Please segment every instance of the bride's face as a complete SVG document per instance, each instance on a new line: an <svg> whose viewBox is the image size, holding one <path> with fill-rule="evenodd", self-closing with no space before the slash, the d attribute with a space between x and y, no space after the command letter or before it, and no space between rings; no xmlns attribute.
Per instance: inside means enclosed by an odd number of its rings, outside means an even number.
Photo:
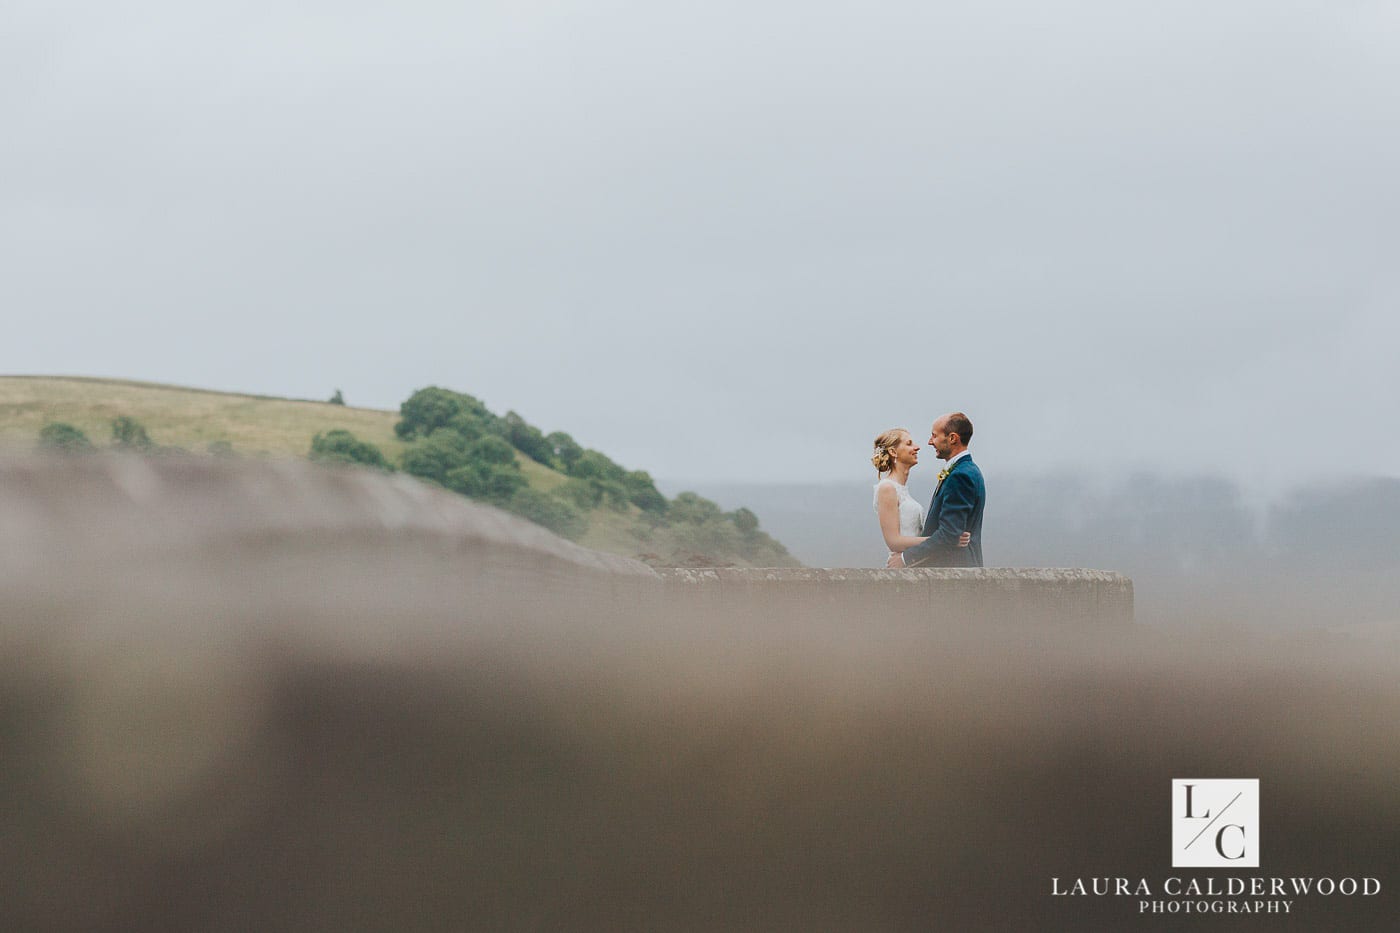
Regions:
<svg viewBox="0 0 1400 933"><path fill-rule="evenodd" d="M911 467L918 463L918 454L920 449L914 442L911 435L903 433L899 442L893 449L894 458L896 462Z"/></svg>

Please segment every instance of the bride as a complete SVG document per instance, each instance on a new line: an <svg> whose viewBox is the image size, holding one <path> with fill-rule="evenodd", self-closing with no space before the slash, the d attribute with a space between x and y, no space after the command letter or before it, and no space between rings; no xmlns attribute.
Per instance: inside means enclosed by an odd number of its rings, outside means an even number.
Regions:
<svg viewBox="0 0 1400 933"><path fill-rule="evenodd" d="M908 493L907 482L910 469L917 464L919 449L906 429L894 428L880 434L874 441L875 452L871 460L881 477L874 488L874 504L883 538L892 556L927 540L920 533L923 520L923 507ZM965 548L970 541L970 533L964 531L959 542Z"/></svg>

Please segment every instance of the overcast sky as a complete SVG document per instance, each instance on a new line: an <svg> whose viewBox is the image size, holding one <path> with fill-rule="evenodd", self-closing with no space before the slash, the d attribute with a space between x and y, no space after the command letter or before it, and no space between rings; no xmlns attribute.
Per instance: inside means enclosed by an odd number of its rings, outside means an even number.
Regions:
<svg viewBox="0 0 1400 933"><path fill-rule="evenodd" d="M428 383L459 389L666 479L803 481L865 477L873 435L898 423L924 434L934 415L961 407L977 424L974 450L988 475L1091 461L1098 468L1218 469L1237 477L1292 482L1324 458L1349 472L1400 475L1400 340L1400 5L1388 2L1133 2L707 2L235 3L150 0L119 4L9 1L0 33L0 302L6 318L0 372L105 375L319 399L341 387L349 403L389 409Z"/></svg>

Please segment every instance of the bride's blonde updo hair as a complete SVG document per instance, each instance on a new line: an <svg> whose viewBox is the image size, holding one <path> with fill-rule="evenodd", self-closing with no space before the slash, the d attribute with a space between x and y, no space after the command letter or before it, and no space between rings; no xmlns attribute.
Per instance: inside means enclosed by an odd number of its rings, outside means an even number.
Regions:
<svg viewBox="0 0 1400 933"><path fill-rule="evenodd" d="M909 435L908 429L900 428L892 428L877 436L874 441L875 451L871 461L880 474L888 472L892 469L894 458L891 452L902 440L901 435Z"/></svg>

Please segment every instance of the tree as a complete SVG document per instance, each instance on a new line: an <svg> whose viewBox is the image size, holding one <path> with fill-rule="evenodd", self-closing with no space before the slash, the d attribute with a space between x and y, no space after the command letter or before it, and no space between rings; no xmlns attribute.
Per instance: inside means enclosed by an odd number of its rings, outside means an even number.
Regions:
<svg viewBox="0 0 1400 933"><path fill-rule="evenodd" d="M469 497L500 506L506 505L516 494L527 486L527 481L515 463L508 466L481 461L473 461L448 472L443 483L446 487Z"/></svg>
<svg viewBox="0 0 1400 933"><path fill-rule="evenodd" d="M753 535L759 529L759 521L755 513L748 509L742 507L729 514L729 518L740 532L745 535Z"/></svg>
<svg viewBox="0 0 1400 933"><path fill-rule="evenodd" d="M670 504L667 515L672 524L688 524L701 525L711 520L720 518L723 514L719 505L692 492L681 492Z"/></svg>
<svg viewBox="0 0 1400 933"><path fill-rule="evenodd" d="M510 465L518 468L515 450L504 440L491 434L478 439L469 445L467 449L467 456L470 461L499 465Z"/></svg>
<svg viewBox="0 0 1400 933"><path fill-rule="evenodd" d="M630 500L629 492L624 483L626 475L625 471L601 452L589 449L584 451L573 461L568 470L569 474L575 478L585 480L594 486L602 499L606 500L609 507L617 511L625 511Z"/></svg>
<svg viewBox="0 0 1400 933"><path fill-rule="evenodd" d="M439 428L405 450L402 461L404 472L445 485L448 473L467 464L467 442L455 431L445 428Z"/></svg>
<svg viewBox="0 0 1400 933"><path fill-rule="evenodd" d="M659 515L665 513L668 507L666 499L656 488L651 476L644 471L630 471L623 476L622 483L630 502L646 512Z"/></svg>
<svg viewBox="0 0 1400 933"><path fill-rule="evenodd" d="M506 439L516 448L535 461L551 467L554 461L554 449L539 429L530 424L514 411L509 411L502 420Z"/></svg>
<svg viewBox="0 0 1400 933"><path fill-rule="evenodd" d="M582 456L584 450L568 433L556 431L546 436L545 440L551 446L555 462L567 473L571 472L573 464Z"/></svg>
<svg viewBox="0 0 1400 933"><path fill-rule="evenodd" d="M487 435L465 446L460 464L445 473L442 482L448 488L473 498L497 505L506 505L516 493L527 485L527 481L520 469L514 448L496 435Z"/></svg>
<svg viewBox="0 0 1400 933"><path fill-rule="evenodd" d="M577 540L587 531L588 517L569 503L553 495L544 494L528 487L518 490L506 505L507 509L566 538Z"/></svg>
<svg viewBox="0 0 1400 933"><path fill-rule="evenodd" d="M471 440L486 433L504 434L505 430L501 419L495 415L479 400L472 396L437 387L428 387L415 392L400 407L401 420L394 426L397 436L405 440L426 437L440 428L451 427Z"/></svg>
<svg viewBox="0 0 1400 933"><path fill-rule="evenodd" d="M134 419L127 416L120 416L111 422L113 441L113 446L122 450L145 452L150 452L154 446L144 426Z"/></svg>
<svg viewBox="0 0 1400 933"><path fill-rule="evenodd" d="M567 469L569 475L587 479L611 480L618 483L622 482L626 472L601 452L590 449L582 452Z"/></svg>
<svg viewBox="0 0 1400 933"><path fill-rule="evenodd" d="M39 448L43 450L67 453L87 452L94 449L92 443L82 431L68 423L50 422L42 427L39 433Z"/></svg>
<svg viewBox="0 0 1400 933"><path fill-rule="evenodd" d="M336 388L333 395L329 400L329 404L342 406L346 405L341 389Z"/></svg>
<svg viewBox="0 0 1400 933"><path fill-rule="evenodd" d="M446 429L455 431L468 442L474 441L486 435L490 430L490 424L473 413L462 412L449 419L446 425Z"/></svg>
<svg viewBox="0 0 1400 933"><path fill-rule="evenodd" d="M456 393L437 387L428 387L415 392L400 405L401 420L394 426L397 436L405 440L429 436L437 429L447 426L448 422L462 410Z"/></svg>
<svg viewBox="0 0 1400 933"><path fill-rule="evenodd" d="M312 440L310 455L310 459L314 461L363 465L391 473L394 469L376 445L356 438L349 430L334 429L323 434L318 433Z"/></svg>

